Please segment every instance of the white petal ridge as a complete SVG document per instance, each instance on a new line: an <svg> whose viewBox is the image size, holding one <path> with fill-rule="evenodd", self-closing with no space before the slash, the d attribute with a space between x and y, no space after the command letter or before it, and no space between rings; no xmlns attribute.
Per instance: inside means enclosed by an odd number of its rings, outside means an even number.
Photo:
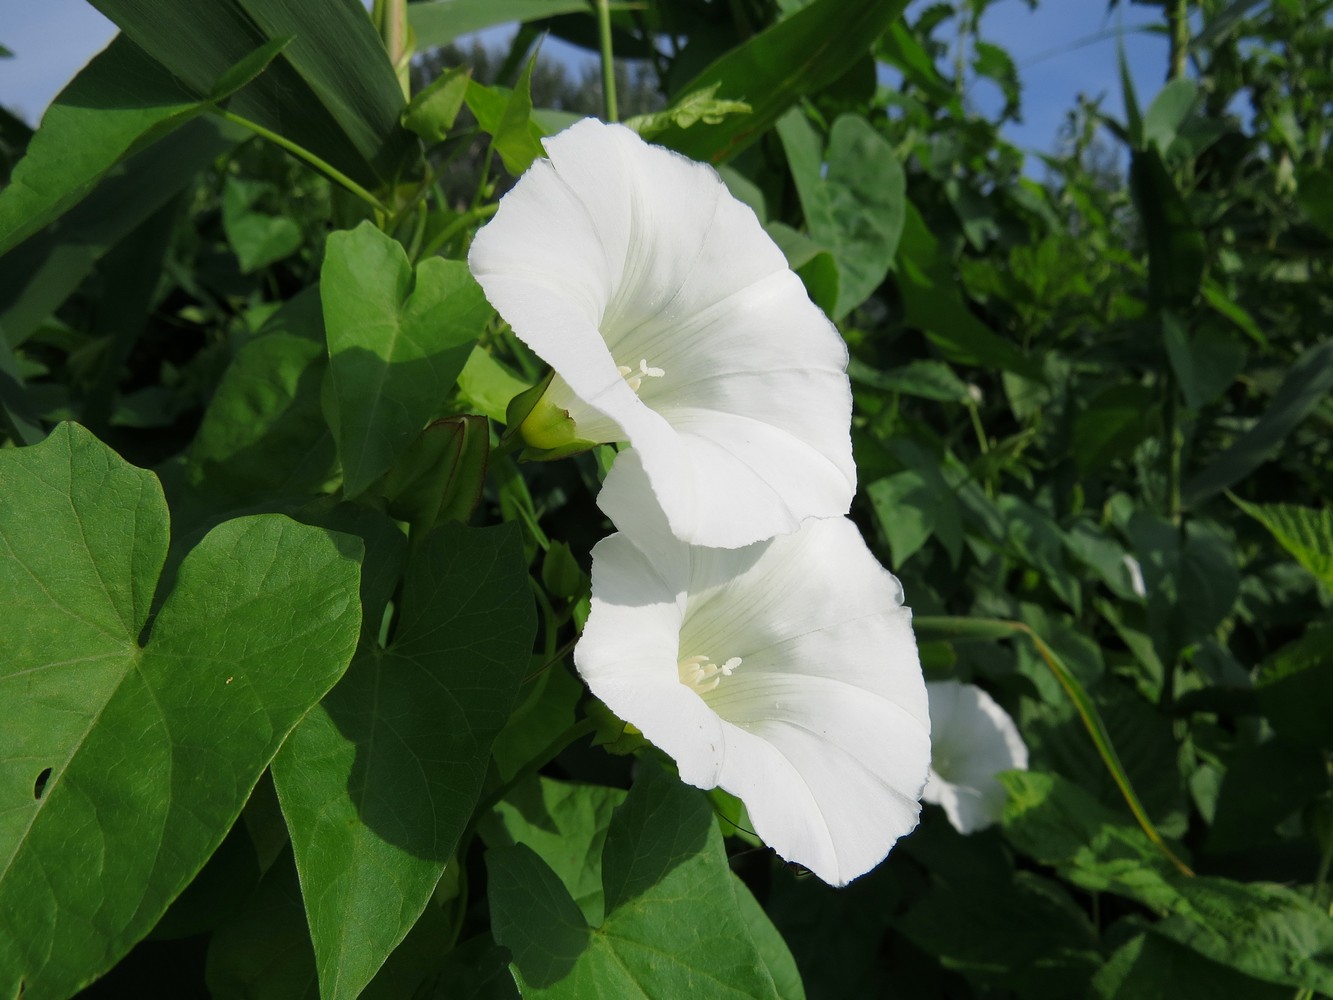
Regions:
<svg viewBox="0 0 1333 1000"><path fill-rule="evenodd" d="M916 823L930 755L930 717L908 611L897 581L874 560L851 521L838 518L806 521L799 532L737 550L707 549L664 540L660 532L646 551L618 533L594 547L592 610L575 653L576 666L595 695L677 761L682 779L703 788L719 786L744 800L757 834L783 858L804 866L832 885L843 885L874 867ZM681 681L680 661L706 657L712 664L734 664L705 694Z"/></svg>
<svg viewBox="0 0 1333 1000"><path fill-rule="evenodd" d="M495 218L479 232L468 258L472 271L502 318L556 372L547 399L570 414L583 440L629 442L675 536L693 544L733 548L795 530L805 518L845 515L856 485L850 440L851 393L845 370L848 352L838 332L815 305L751 210L731 196L712 168L643 141L629 129L587 119L544 141L549 159L538 160L503 199ZM614 494L626 488L618 476L604 487ZM623 505L613 496L602 506L617 509Z"/></svg>

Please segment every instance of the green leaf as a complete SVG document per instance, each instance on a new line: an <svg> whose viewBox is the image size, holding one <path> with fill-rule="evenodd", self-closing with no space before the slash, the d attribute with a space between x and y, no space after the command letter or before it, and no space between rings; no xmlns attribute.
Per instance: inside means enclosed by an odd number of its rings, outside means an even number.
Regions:
<svg viewBox="0 0 1333 1000"><path fill-rule="evenodd" d="M773 222L765 225L765 230L782 251L790 267L801 279L812 301L827 314L831 315L836 308L839 291L839 276L837 263L830 252L803 233L781 222Z"/></svg>
<svg viewBox="0 0 1333 1000"><path fill-rule="evenodd" d="M43 230L24 241L22 252L0 255L0 329L11 346L22 344L75 290L103 256L161 208L210 163L237 144L239 130L218 120L196 118L152 145L111 168L84 199ZM1 206L7 195L0 195Z"/></svg>
<svg viewBox="0 0 1333 1000"><path fill-rule="evenodd" d="M417 139L398 124L404 98L382 43L360 5L322 0L201 0L185 5L164 5L154 0L96 0L94 5L122 28L125 34L195 94L212 95L215 81L252 52L275 39L294 39L267 71L230 100L227 110L279 134L310 151L362 185L375 186L394 181L401 168L418 153Z"/></svg>
<svg viewBox="0 0 1333 1000"><path fill-rule="evenodd" d="M1084 474L1100 471L1113 462L1127 456L1153 429L1156 395L1149 387L1132 382L1110 386L1094 396L1075 418L1073 434L1073 457L1080 472Z"/></svg>
<svg viewBox="0 0 1333 1000"><path fill-rule="evenodd" d="M1197 410L1212 402L1230 387L1244 366L1246 358L1244 346L1235 338L1211 326L1205 327L1192 337L1187 334L1185 328L1170 312L1162 311L1161 320L1166 351L1187 407Z"/></svg>
<svg viewBox="0 0 1333 1000"><path fill-rule="evenodd" d="M1079 787L1060 776L1032 771L1007 771L997 777L1009 793L1003 820L1004 833L1017 849L1038 862L1057 867L1068 881L1092 891L1109 891L1132 898L1158 909L1167 909L1177 898L1176 890L1169 881L1173 869L1140 829L1124 821Z"/></svg>
<svg viewBox="0 0 1333 1000"><path fill-rule="evenodd" d="M1200 290L1207 256L1207 249L1203 235L1193 220L1188 206L1168 172L1155 146L1132 152L1130 168L1130 192L1139 215L1147 244L1149 301L1160 306L1188 306Z"/></svg>
<svg viewBox="0 0 1333 1000"><path fill-rule="evenodd" d="M971 399L968 387L949 365L935 360L921 359L881 372L854 357L848 363L848 375L853 382L877 389L945 402L966 403Z"/></svg>
<svg viewBox="0 0 1333 1000"><path fill-rule="evenodd" d="M502 424L506 421L507 411L510 402L514 397L532 387L512 373L482 347L476 347L471 352L457 380L460 395L481 413Z"/></svg>
<svg viewBox="0 0 1333 1000"><path fill-rule="evenodd" d="M430 143L437 143L443 141L454 124L463 104L471 79L471 67L458 66L443 72L424 89L415 95L402 113L403 125Z"/></svg>
<svg viewBox="0 0 1333 1000"><path fill-rule="evenodd" d="M955 565L961 552L963 532L960 508L956 500L939 479L933 479L918 471L909 469L873 482L867 491L878 521L889 543L895 569L899 569L932 535L936 536Z"/></svg>
<svg viewBox="0 0 1333 1000"><path fill-rule="evenodd" d="M905 204L905 175L892 146L861 115L841 114L831 127L827 150L821 150L817 135L802 112L793 109L780 119L778 126L812 239L831 250L839 270L838 300L831 316L837 321L867 299L880 285L893 262L903 227Z"/></svg>
<svg viewBox="0 0 1333 1000"><path fill-rule="evenodd" d="M544 133L542 129L533 119L533 107L530 90L532 72L538 56L534 53L512 91L486 87L474 81L470 82L466 94L466 100L481 129L492 136L492 147L500 156L508 172L513 176L520 176L535 160L544 156L544 149L540 141Z"/></svg>
<svg viewBox="0 0 1333 1000"><path fill-rule="evenodd" d="M659 134L672 126L687 129L700 122L709 125L718 125L728 116L750 114L750 105L740 101L717 99L715 95L718 88L714 85L682 96L664 110L635 116L623 122L626 126L635 130L645 140L654 141Z"/></svg>
<svg viewBox="0 0 1333 1000"><path fill-rule="evenodd" d="M300 886L290 850L285 848L241 910L215 931L209 942L205 975L209 994L216 1000L320 1000L314 957L302 908Z"/></svg>
<svg viewBox="0 0 1333 1000"><path fill-rule="evenodd" d="M333 441L320 409L321 384L328 366L323 340L323 318L318 290L310 288L289 300L266 321L254 338L242 346L226 370L210 402L186 459L186 481L216 510L272 501L274 495L306 495L318 492L331 480L336 455Z"/></svg>
<svg viewBox="0 0 1333 1000"><path fill-rule="evenodd" d="M583 685L565 668L553 664L529 685L530 690L524 700L513 712L505 728L497 738L493 750L494 761L502 779L507 782L563 735L575 722L575 710L584 693Z"/></svg>
<svg viewBox="0 0 1333 1000"><path fill-rule="evenodd" d="M719 99L746 102L751 108L750 115L729 117L708 128L683 128L676 124L658 135L655 141L701 161L720 163L733 157L764 134L796 101L834 82L862 55L870 50L881 33L902 13L907 0L816 0L718 58L675 92L686 95L713 87Z"/></svg>
<svg viewBox="0 0 1333 1000"><path fill-rule="evenodd" d="M250 181L234 176L229 176L223 193L222 220L227 239L236 253L242 272L248 274L288 257L301 246L303 235L297 222L285 216L272 214L255 209L254 205L272 186L265 183Z"/></svg>
<svg viewBox="0 0 1333 1000"><path fill-rule="evenodd" d="M922 896L895 924L907 937L950 969L960 971L983 988L1002 989L1018 996L1080 996L1101 960L1095 933L1084 911L1059 884L1027 872L1017 872L1007 879L951 881Z"/></svg>
<svg viewBox="0 0 1333 1000"><path fill-rule="evenodd" d="M1333 647L1333 622L1325 620L1311 624L1300 638L1282 647L1264 662L1258 679L1260 703L1264 714L1275 731L1284 739L1305 747L1322 749L1333 745L1325 707L1333 702L1333 670L1329 670L1330 652Z"/></svg>
<svg viewBox="0 0 1333 1000"><path fill-rule="evenodd" d="M1132 516L1126 530L1134 554L1141 566L1147 593L1149 629L1161 661L1170 665L1185 647L1209 635L1232 610L1240 590L1240 573L1234 543L1209 522L1194 521L1178 526L1140 510Z"/></svg>
<svg viewBox="0 0 1333 1000"><path fill-rule="evenodd" d="M557 876L590 926L600 926L605 916L601 859L612 814L625 800L625 792L619 789L561 782L544 778L531 778L517 786L495 808L493 816L479 828L489 848L501 848L521 844L535 852Z"/></svg>
<svg viewBox="0 0 1333 1000"><path fill-rule="evenodd" d="M343 469L345 494L351 498L365 491L404 453L447 398L476 340L491 315L491 308L463 262L433 257L420 263L414 273L402 246L366 222L350 232L334 232L328 239L320 284L330 361L333 412L330 419Z"/></svg>
<svg viewBox="0 0 1333 1000"><path fill-rule="evenodd" d="M407 9L410 24L420 49L445 45L458 38L492 26L542 19L562 14L588 11L587 0L425 0L409 4Z"/></svg>
<svg viewBox="0 0 1333 1000"><path fill-rule="evenodd" d="M1333 178L1326 171L1308 168L1298 172L1298 183L1297 200L1313 224L1327 236L1333 237Z"/></svg>
<svg viewBox="0 0 1333 1000"><path fill-rule="evenodd" d="M1181 1000L1185 998L1244 998L1248 1000L1290 1000L1291 990L1261 983L1156 933L1138 934L1119 948L1093 978L1091 996L1101 1000Z"/></svg>
<svg viewBox="0 0 1333 1000"><path fill-rule="evenodd" d="M1182 490L1182 502L1187 507L1194 507L1242 479L1268 459L1283 443L1294 429L1326 399L1333 386L1333 341L1325 340L1304 352L1290 368L1278 389L1270 406L1254 425L1212 461L1210 465L1186 482Z"/></svg>
<svg viewBox="0 0 1333 1000"><path fill-rule="evenodd" d="M519 533L512 525L478 530L447 523L429 535L414 553L406 572L397 627L387 649L367 637L343 680L297 728L273 764L274 779L291 834L325 998L356 997L419 918L456 847L481 790L493 740L505 724L526 671L535 625Z"/></svg>
<svg viewBox="0 0 1333 1000"><path fill-rule="evenodd" d="M1186 76L1171 81L1162 89L1144 114L1142 124L1142 142L1144 146L1154 147L1165 158L1176 137L1178 131L1191 109L1198 94L1198 85Z"/></svg>
<svg viewBox="0 0 1333 1000"><path fill-rule="evenodd" d="M122 159L204 111L209 103L190 91L127 38L119 35L105 50L94 58L56 98L13 172L10 183L0 194L0 256L75 206L91 192L104 175ZM211 78L204 93L216 86Z"/></svg>
<svg viewBox="0 0 1333 1000"><path fill-rule="evenodd" d="M1041 366L1008 341L995 334L973 315L960 293L953 263L930 232L917 208L907 201L896 262L897 283L904 302L906 324L922 330L931 341L940 347L948 358L959 362L993 367L1018 374L1038 383L1045 383Z"/></svg>
<svg viewBox="0 0 1333 1000"><path fill-rule="evenodd" d="M167 547L167 510L154 476L129 466L82 428L65 423L38 447L0 452L0 526L5 546L0 575L10 610L25 626L3 660L4 703L24 706L7 727L8 752L0 774L0 992L15 996L22 981L30 995L68 995L115 963L154 923L203 865L231 827L260 775L293 727L344 672L361 619L356 602L358 543L272 514L229 521L211 531L186 557L144 646L140 642Z"/></svg>
<svg viewBox="0 0 1333 1000"><path fill-rule="evenodd" d="M1316 509L1287 504L1252 504L1232 495L1231 500L1247 514L1264 525L1273 536L1295 559L1333 592L1333 510L1327 507Z"/></svg>
<svg viewBox="0 0 1333 1000"><path fill-rule="evenodd" d="M531 849L521 846L493 849L487 853L490 904L496 939L513 953L512 971L524 997L638 996L744 998L777 997L776 987L759 954L738 903L719 832L705 797L652 767L646 767L610 824L602 859L605 920L592 929L558 877Z"/></svg>
<svg viewBox="0 0 1333 1000"><path fill-rule="evenodd" d="M1154 926L1154 930L1221 964L1263 981L1307 989L1326 995L1333 994L1333 918L1304 895L1286 887L1259 882L1241 883L1219 878L1178 879L1179 900L1175 908L1178 915Z"/></svg>

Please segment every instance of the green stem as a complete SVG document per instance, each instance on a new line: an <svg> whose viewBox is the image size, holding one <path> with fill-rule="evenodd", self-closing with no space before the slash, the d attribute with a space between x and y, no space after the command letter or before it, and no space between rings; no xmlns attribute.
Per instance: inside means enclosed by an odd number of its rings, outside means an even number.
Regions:
<svg viewBox="0 0 1333 1000"><path fill-rule="evenodd" d="M434 237L430 241L422 250L419 259L429 258L461 231L476 222L494 215L498 208L498 203L492 203L469 211L461 215Z"/></svg>
<svg viewBox="0 0 1333 1000"><path fill-rule="evenodd" d="M1183 440L1179 417L1179 389L1174 374L1168 369L1165 385L1165 395L1163 409L1163 435L1166 448L1166 495L1165 499L1166 515L1172 522L1178 525L1181 519L1181 479Z"/></svg>
<svg viewBox="0 0 1333 1000"><path fill-rule="evenodd" d="M1193 876L1194 872L1170 849L1148 816L1126 774L1103 723L1083 688L1068 671L1055 653L1034 630L1022 622L1011 622L1015 629L1026 634L1073 703L1098 752L1141 829L1162 854L1184 875Z"/></svg>
<svg viewBox="0 0 1333 1000"><path fill-rule="evenodd" d="M1185 76L1189 37L1188 10L1188 0L1168 0L1167 9L1168 31L1170 44L1167 83Z"/></svg>
<svg viewBox="0 0 1333 1000"><path fill-rule="evenodd" d="M619 120L618 115L612 46L609 0L596 0L596 5L601 61L601 71L604 96L604 116L606 121L615 123Z"/></svg>
<svg viewBox="0 0 1333 1000"><path fill-rule="evenodd" d="M313 153L303 147L257 123L236 114L226 109L214 106L213 111L225 120L245 128L275 144L313 167L385 216L390 214L388 208L377 198L364 188Z"/></svg>

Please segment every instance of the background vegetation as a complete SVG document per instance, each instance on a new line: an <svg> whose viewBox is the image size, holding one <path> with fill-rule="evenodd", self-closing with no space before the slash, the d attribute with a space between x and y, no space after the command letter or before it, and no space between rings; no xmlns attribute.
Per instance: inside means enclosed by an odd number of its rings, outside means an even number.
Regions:
<svg viewBox="0 0 1333 1000"><path fill-rule="evenodd" d="M550 132L605 107L601 85L532 55L545 32L597 51L597 19L578 2L412 3L408 36L386 1L373 16L334 0L209 0L179 7L95 0L125 33L66 89L34 135L10 115L0 120L0 460L0 512L17 615L5 631L3 763L0 852L0 992L27 982L27 996L106 996L516 996L507 962L535 962L522 940L556 941L523 890L487 877L486 851L527 842L589 914L602 911L602 852L635 851L652 823L621 802L637 757L577 682L568 654L588 604L588 548L610 529L595 507L599 458L520 464L499 446L508 398L542 377L542 367L474 295L460 264L471 237ZM704 903L729 876L711 851L722 833L756 949L782 997L1280 997L1332 995L1333 518L1326 503L1333 472L1333 175L1329 171L1333 46L1329 0L1165 0L1155 5L1172 46L1158 94L1125 93L1124 121L1088 94L1071 107L1061 149L1035 166L1003 138L1024 97L1013 60L978 33L987 0L923 7L845 0L652 1L611 12L618 106L651 139L713 163L764 224L850 344L860 489L853 516L914 607L926 676L979 682L1013 714L1032 752L1031 771L1005 777L1010 805L1000 826L964 839L934 807L875 873L835 891L759 850L727 796L696 797L643 764L634 794L710 831L690 869L701 933L724 919ZM187 831L181 787L163 801L161 852L180 861L145 876L109 848L100 880L42 881L33 870L62 867L90 825L116 845L114 774L155 768L121 677L156 669L148 652L109 668L120 692L81 738L58 735L45 707L98 697L87 674L32 681L23 666L54 642L72 658L102 656L71 622L97 616L64 559L78 531L165 556L164 576L138 568L129 637L179 664L241 629L309 670L309 690L268 692L269 730L183 689L167 756L219 805ZM319 284L394 282L435 256L447 260L452 379L425 383L409 357L384 360L389 390L413 401L402 443L356 465L349 442L375 436L378 400L348 392L350 319L333 314ZM467 664L472 612L509 641L491 691L450 708L425 690ZM434 718L376 757L369 734L396 709L363 710L362 677L394 660L399 700ZM362 798L329 808L351 843L320 855L320 805L346 791L307 763L344 757L363 769ZM401 264L326 257L326 241L368 219L402 246ZM423 644L384 610L417 601L423 617L458 623L443 645ZM525 17L509 51L449 47L469 30ZM276 551L295 581L276 598L237 568ZM965 97L976 78L993 80L1006 102L990 119ZM188 757L194 727L227 731L226 746ZM119 463L105 448L161 479L166 505ZM259 596L259 613L204 598L228 589ZM15 566L43 561L45 606ZM69 523L43 491L59 480L78 517ZM341 681L282 747L284 736L340 675Z"/></svg>

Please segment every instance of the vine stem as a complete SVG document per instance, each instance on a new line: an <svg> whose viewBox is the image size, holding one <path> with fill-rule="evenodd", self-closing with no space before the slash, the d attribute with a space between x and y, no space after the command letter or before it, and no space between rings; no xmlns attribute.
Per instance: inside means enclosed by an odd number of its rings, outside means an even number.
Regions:
<svg viewBox="0 0 1333 1000"><path fill-rule="evenodd" d="M214 106L213 111L225 120L242 127L271 142L307 163L385 216L390 214L388 208L376 197L360 185L312 152L270 129L221 107Z"/></svg>
<svg viewBox="0 0 1333 1000"><path fill-rule="evenodd" d="M596 0L596 5L604 102L604 114L606 121L614 123L619 120L618 115L611 33L610 12L609 0Z"/></svg>
<svg viewBox="0 0 1333 1000"><path fill-rule="evenodd" d="M458 233L473 223L491 217L498 209L498 203L491 203L469 211L461 215L434 237L430 241L421 251L420 258L430 257Z"/></svg>

